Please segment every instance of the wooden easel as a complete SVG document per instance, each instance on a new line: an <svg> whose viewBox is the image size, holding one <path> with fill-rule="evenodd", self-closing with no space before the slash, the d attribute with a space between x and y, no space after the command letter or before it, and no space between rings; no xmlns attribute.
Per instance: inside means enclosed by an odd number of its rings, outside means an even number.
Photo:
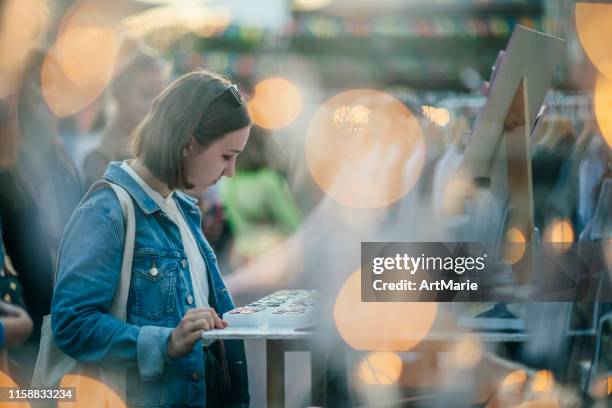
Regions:
<svg viewBox="0 0 612 408"><path fill-rule="evenodd" d="M498 197L506 197L508 216L505 223L506 228L517 228L525 239L527 247L522 258L512 265L515 283L527 283L533 267L533 251L531 247L535 239L530 142L530 134L550 83L557 63L561 56L564 46L564 40L520 26L516 26L501 63L496 68L495 79L491 87L489 95L464 156L464 160L457 175L469 181L484 177L491 178L492 193Z"/></svg>
<svg viewBox="0 0 612 408"><path fill-rule="evenodd" d="M530 277L534 263L532 246L535 240L535 234L532 171L531 167L530 138L530 129L525 125L530 122L526 107L528 103L527 96L527 81L523 78L520 82L505 120L503 140L505 141L508 190L508 216L505 229L514 228L519 230L525 238L526 244L525 252L521 259L512 265L513 275L517 283L527 283Z"/></svg>

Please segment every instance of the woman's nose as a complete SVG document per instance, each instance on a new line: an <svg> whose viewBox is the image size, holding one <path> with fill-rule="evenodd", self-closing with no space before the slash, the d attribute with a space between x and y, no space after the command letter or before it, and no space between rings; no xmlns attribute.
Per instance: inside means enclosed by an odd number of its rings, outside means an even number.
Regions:
<svg viewBox="0 0 612 408"><path fill-rule="evenodd" d="M235 159L232 159L225 168L224 171L224 175L227 177L231 177L234 175L235 165Z"/></svg>

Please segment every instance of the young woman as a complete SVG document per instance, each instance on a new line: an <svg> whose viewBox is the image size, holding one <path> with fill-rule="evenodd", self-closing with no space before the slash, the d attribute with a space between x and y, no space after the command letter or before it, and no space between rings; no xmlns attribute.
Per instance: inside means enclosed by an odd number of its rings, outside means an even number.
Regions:
<svg viewBox="0 0 612 408"><path fill-rule="evenodd" d="M121 207L113 191L108 188L99 189L88 196L75 211L66 229L62 240L52 306L52 328L56 343L65 353L79 361L128 369L127 402L129 406L247 406L249 401L244 347L242 341L225 341L202 347L200 340L203 331L227 326L219 316L235 307L218 270L215 255L200 229L200 213L195 201L179 190L187 190L199 194L225 176L232 177L237 155L245 148L251 123L246 106L236 87L220 76L203 70L182 76L171 84L156 98L150 111L133 133L132 147L135 160L109 163L104 180L122 186L133 198L136 216L136 235L126 322L119 321L108 313L120 276L125 234Z"/></svg>

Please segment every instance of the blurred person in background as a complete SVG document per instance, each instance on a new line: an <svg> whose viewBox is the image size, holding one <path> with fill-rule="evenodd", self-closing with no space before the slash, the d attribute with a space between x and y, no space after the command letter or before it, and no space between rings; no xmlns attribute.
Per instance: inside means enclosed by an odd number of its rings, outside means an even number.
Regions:
<svg viewBox="0 0 612 408"><path fill-rule="evenodd" d="M221 185L221 200L226 209L234 241L231 266L236 267L262 254L295 232L300 224L300 215L286 180L274 167L273 163L275 154L271 144L271 135L261 128L254 128L249 143L236 164L236 174Z"/></svg>
<svg viewBox="0 0 612 408"><path fill-rule="evenodd" d="M82 189L76 168L65 152L59 140L57 122L47 106L41 94L40 83L40 70L43 54L35 54L18 90L4 99L6 110L1 126L2 138L10 141L9 153L0 169L0 217L4 234L5 248L19 274L23 286L25 302L34 320L35 328L35 339L43 315L49 313L52 291L52 283L61 234L73 210L82 196Z"/></svg>
<svg viewBox="0 0 612 408"><path fill-rule="evenodd" d="M231 234L228 223L227 217L220 198L220 190L219 185L215 185L207 189L205 193L199 197L193 197L198 199L198 206L203 215L201 225L204 234L215 251L221 269L224 269L227 250L231 239Z"/></svg>
<svg viewBox="0 0 612 408"><path fill-rule="evenodd" d="M3 240L0 239L0 370L10 375L12 370L9 366L9 360L6 351L7 348L17 346L26 341L32 331L33 326L31 318L26 311L22 296L22 289L18 279L18 275L13 268L9 258L5 254ZM3 238L1 227L0 228L0 238Z"/></svg>
<svg viewBox="0 0 612 408"><path fill-rule="evenodd" d="M593 217L596 203L595 198L598 192L598 185L602 177L605 173L610 149L602 137L593 137L591 140L584 157L579 166L579 193L578 216L581 229L585 227Z"/></svg>
<svg viewBox="0 0 612 408"><path fill-rule="evenodd" d="M21 334L14 337L12 333L7 337L11 345L26 339L26 332L33 331L30 339L20 347L9 351L16 364L12 374L18 384L28 384L36 356L42 316L49 313L52 293L52 285L61 234L72 211L80 199L82 191L76 168L65 153L58 137L56 121L42 98L40 86L40 68L43 57L42 53L33 53L23 72L22 81L14 91L0 100L0 218L3 244L6 254L2 279L7 284L7 292L2 294L2 300L22 307L26 306L33 322L33 328L28 328L25 313L8 307L4 309L10 328L16 323Z"/></svg>
<svg viewBox="0 0 612 408"><path fill-rule="evenodd" d="M446 133L448 141L444 151L436 163L432 183L432 206L437 209L442 209L444 201L443 198L447 184L451 181L461 164L469 135L469 128L467 120L465 116L461 115L454 119L451 123Z"/></svg>
<svg viewBox="0 0 612 408"><path fill-rule="evenodd" d="M535 226L542 232L552 217L549 203L555 187L559 183L563 168L569 160L575 147L576 133L572 123L566 118L560 115L546 115L541 119L542 123L538 125L535 131L531 157L532 167L533 198L534 204L534 218Z"/></svg>
<svg viewBox="0 0 612 408"><path fill-rule="evenodd" d="M13 270L9 260L5 257L4 250L0 241L0 370L10 375L13 370L10 366L7 351L8 348L18 346L27 340L31 333L33 328L33 324L31 318L25 310L25 305L21 296L21 289L16 272ZM23 386L28 383L22 383Z"/></svg>
<svg viewBox="0 0 612 408"><path fill-rule="evenodd" d="M105 110L106 122L101 132L99 143L93 150L84 154L83 150L87 148L87 142L81 142L82 146L77 148L75 159L78 163L82 160L82 168L85 185L89 186L101 178L108 164L112 161L122 161L132 157L128 149L129 137L138 124L148 112L154 99L163 89L168 73L168 65L154 50L138 44L133 51L129 48L134 44L128 43L124 47L127 61L124 67L118 70L107 89L105 103Z"/></svg>
<svg viewBox="0 0 612 408"><path fill-rule="evenodd" d="M560 176L554 189L549 198L548 206L552 211L554 216L566 219L572 222L574 230L578 235L585 226L580 220L578 213L580 199L579 170L581 165L587 154L588 148L593 138L598 135L598 131L594 116L584 120L580 134L577 139L575 146L570 156L565 162L561 170Z"/></svg>

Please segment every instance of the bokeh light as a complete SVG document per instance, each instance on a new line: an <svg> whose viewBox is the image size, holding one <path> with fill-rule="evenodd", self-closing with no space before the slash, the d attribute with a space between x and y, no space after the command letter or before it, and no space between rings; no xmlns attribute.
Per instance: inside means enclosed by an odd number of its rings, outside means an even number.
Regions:
<svg viewBox="0 0 612 408"><path fill-rule="evenodd" d="M503 251L502 258L503 262L509 265L513 264L519 261L523 256L525 252L526 248L526 240L525 236L521 230L515 227L512 227L507 230L505 234L505 242L503 247Z"/></svg>
<svg viewBox="0 0 612 408"><path fill-rule="evenodd" d="M369 353L360 363L358 367L358 378L364 383L370 385L387 385L395 383L400 377L402 370L402 360L396 353L388 352L376 352L372 353Z"/></svg>
<svg viewBox="0 0 612 408"><path fill-rule="evenodd" d="M334 308L334 318L337 329L345 342L355 349L360 350L385 351L406 351L417 345L430 331L437 313L437 304L432 302L361 302L361 287L360 270L356 270L346 281L337 296Z"/></svg>
<svg viewBox="0 0 612 408"><path fill-rule="evenodd" d="M292 123L297 117L302 109L302 96L300 91L297 86L287 79L279 78L269 78L258 83L255 87L253 96L248 105L249 112L253 121L256 125L266 129L277 129L282 128Z"/></svg>
<svg viewBox="0 0 612 408"><path fill-rule="evenodd" d="M450 113L448 109L444 108L437 108L430 106L422 106L422 112L424 116L439 127L443 127L447 126L450 121Z"/></svg>
<svg viewBox="0 0 612 408"><path fill-rule="evenodd" d="M524 385L527 380L527 373L523 370L516 370L509 373L503 380L501 385L502 389L511 390L516 390L520 388Z"/></svg>
<svg viewBox="0 0 612 408"><path fill-rule="evenodd" d="M570 222L565 219L556 219L551 222L549 226L545 229L543 242L551 243L554 249L560 251L564 251L570 248L572 244L575 240L575 236L573 228Z"/></svg>
<svg viewBox="0 0 612 408"><path fill-rule="evenodd" d="M294 0L293 3L295 10L314 10L322 8L328 5L332 0Z"/></svg>
<svg viewBox="0 0 612 408"><path fill-rule="evenodd" d="M189 32L204 37L212 36L223 31L228 27L232 20L232 11L225 7L216 7L212 9L203 5L185 3L180 4L156 7L123 19L122 24L131 36L150 39L156 45L166 47L172 44Z"/></svg>
<svg viewBox="0 0 612 408"><path fill-rule="evenodd" d="M91 27L92 28L74 28L67 31L60 36L50 50L43 64L41 76L42 93L51 111L58 117L63 117L76 113L98 98L103 92L110 81L116 64L120 44L119 39L115 31L111 29ZM91 46L96 43L96 47Z"/></svg>
<svg viewBox="0 0 612 408"><path fill-rule="evenodd" d="M594 93L594 111L598 126L604 139L611 148L612 146L612 80L600 75L597 80Z"/></svg>
<svg viewBox="0 0 612 408"><path fill-rule="evenodd" d="M60 383L60 387L64 388L75 387L75 401L58 401L58 408L87 408L104 405L109 407L118 408L125 408L126 404L112 389L103 383L93 378L84 375L68 374L63 377ZM102 402L106 400L106 405Z"/></svg>
<svg viewBox="0 0 612 408"><path fill-rule="evenodd" d="M103 2L92 0L81 0L76 2L67 10L62 19L56 40L51 47L43 64L41 76L42 93L52 112L60 118L76 113L94 101L101 95L111 79L119 57L119 51L122 39L122 31L121 22L123 17L142 10L144 6L120 0L110 0Z"/></svg>
<svg viewBox="0 0 612 408"><path fill-rule="evenodd" d="M0 387L5 388L19 388L19 387L8 374L0 370ZM29 408L30 404L27 402L10 402L7 401L0 403L0 406L4 408Z"/></svg>
<svg viewBox="0 0 612 408"><path fill-rule="evenodd" d="M409 192L418 180L424 163L425 149L422 132L415 117L402 103L390 95L374 90L350 90L337 95L329 99L318 109L309 126L306 144L306 158L309 169L314 179L321 189L343 205L358 208L378 208L385 207L397 201Z"/></svg>
<svg viewBox="0 0 612 408"><path fill-rule="evenodd" d="M468 334L459 339L459 340L454 346L454 362L457 367L463 369L467 369L475 367L481 360L484 352L482 344L479 340L478 337L472 334Z"/></svg>
<svg viewBox="0 0 612 408"><path fill-rule="evenodd" d="M29 54L37 45L46 28L49 18L49 12L46 0L8 0L3 2L0 17L0 98L13 92L20 81L21 74Z"/></svg>
<svg viewBox="0 0 612 408"><path fill-rule="evenodd" d="M610 395L612 395L612 375L606 376L595 381L590 388L589 392L592 397L596 399L602 399L606 398Z"/></svg>
<svg viewBox="0 0 612 408"><path fill-rule="evenodd" d="M582 3L577 3L575 10L576 28L579 39L587 56L600 72L612 80L612 49L609 45L612 41L612 13L612 5L608 4Z"/></svg>
<svg viewBox="0 0 612 408"><path fill-rule="evenodd" d="M464 213L466 200L474 193L475 189L474 185L466 180L461 178L456 178L449 181L445 187L443 192L441 208L445 214L452 215L459 215Z"/></svg>
<svg viewBox="0 0 612 408"><path fill-rule="evenodd" d="M536 392L542 393L546 393L551 391L554 385L554 378L552 372L547 370L541 370L536 372L532 380L531 387L531 391Z"/></svg>

